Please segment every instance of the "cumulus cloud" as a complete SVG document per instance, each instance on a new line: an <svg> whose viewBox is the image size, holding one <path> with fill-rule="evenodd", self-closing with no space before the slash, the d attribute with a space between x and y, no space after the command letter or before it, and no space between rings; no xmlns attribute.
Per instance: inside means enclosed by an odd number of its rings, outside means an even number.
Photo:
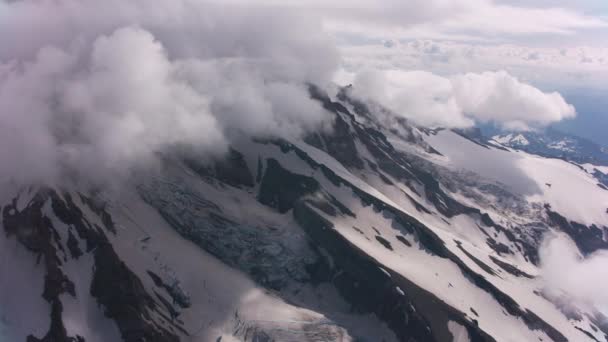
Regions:
<svg viewBox="0 0 608 342"><path fill-rule="evenodd" d="M66 171L95 178L126 171L134 164L154 159L154 155L169 147L182 144L195 145L198 150L220 152L233 140L241 136L296 136L323 125L329 118L318 103L308 97L307 83L323 84L329 81L338 59L333 43L323 32L319 22L288 9L239 4L223 5L211 1L163 0L106 1L102 3L76 0L42 1L25 0L9 2L2 0L0 4L0 39L3 43L0 58L0 179L21 182L52 182L64 177Z"/></svg>
<svg viewBox="0 0 608 342"><path fill-rule="evenodd" d="M608 280L608 270L606 266L608 262L608 251L599 251L586 257L582 256L574 243L567 237L563 235L553 235L545 239L539 251L542 275L546 288L547 293L552 297L562 299L566 298L573 303L594 307L605 312L608 308L608 294L605 289L605 285Z"/></svg>
<svg viewBox="0 0 608 342"><path fill-rule="evenodd" d="M575 108L567 103L559 93L546 93L528 84L522 82L505 71L461 74L450 77L445 77L422 71L382 70L364 72L355 77L353 90L358 97L384 105L394 113L413 120L421 125L460 128L472 126L476 122L494 122L508 129L527 130L533 127L544 126L576 115Z"/></svg>
<svg viewBox="0 0 608 342"><path fill-rule="evenodd" d="M420 124L430 126L466 127L474 125L474 121L466 117L456 100L453 87L449 79L424 71L408 71L393 70L389 71L374 71L362 72L356 76L353 86L354 95L365 100L372 101L386 107L395 114L411 119Z"/></svg>

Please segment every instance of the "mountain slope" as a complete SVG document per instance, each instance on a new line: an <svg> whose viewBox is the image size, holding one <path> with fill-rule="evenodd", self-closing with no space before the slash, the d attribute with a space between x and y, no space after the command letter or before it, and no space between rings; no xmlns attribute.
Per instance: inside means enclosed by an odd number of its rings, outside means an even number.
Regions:
<svg viewBox="0 0 608 342"><path fill-rule="evenodd" d="M387 341L583 341L608 341L604 318L590 307L565 308L544 292L537 255L544 234L553 231L568 234L586 254L606 247L608 195L588 173L564 161L543 158L468 139L451 131L418 128L403 120L387 121L379 110L353 99L346 88L334 100L314 87L310 92L334 117L333 131L313 133L301 140L259 139L236 142L227 156L206 163L192 156L172 155L164 157L162 171L138 175L116 189L92 192L73 187L20 189L8 197L2 204L2 266L0 270L0 334L8 340L23 341Z"/></svg>

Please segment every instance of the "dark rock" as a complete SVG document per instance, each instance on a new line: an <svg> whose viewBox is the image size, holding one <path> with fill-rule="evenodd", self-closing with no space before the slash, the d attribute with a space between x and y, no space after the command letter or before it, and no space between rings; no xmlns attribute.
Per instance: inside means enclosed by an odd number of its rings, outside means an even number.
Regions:
<svg viewBox="0 0 608 342"><path fill-rule="evenodd" d="M608 242L603 239L604 235L608 230L606 227L600 228L595 225L588 226L572 221L568 221L567 219L556 212L552 211L550 206L546 204L545 208L551 224L560 228L564 232L569 235L583 254L588 255L598 250L608 249Z"/></svg>
<svg viewBox="0 0 608 342"><path fill-rule="evenodd" d="M157 287L163 288L172 299L174 304L178 305L182 308L189 308L191 305L190 298L183 292L176 281L172 284L168 284L159 276L148 269L147 273L151 278Z"/></svg>
<svg viewBox="0 0 608 342"><path fill-rule="evenodd" d="M497 265L501 267L502 269L511 274L518 277L523 277L531 279L535 278L534 277L520 270L517 267L503 261L490 255L490 259Z"/></svg>
<svg viewBox="0 0 608 342"><path fill-rule="evenodd" d="M72 337L68 336L62 320L63 305L60 300L60 295L66 293L74 297L76 296L74 284L63 272L61 268L62 263L57 254L59 250L57 246L60 246L60 239L50 219L42 213L42 209L48 198L49 190L40 190L21 212L17 207L15 198L10 205L5 206L2 213L3 217L3 225L8 237L15 236L19 243L43 260L46 273L44 279L44 288L42 296L51 306L49 330L43 338L39 339L32 335L27 337L27 342L68 342L85 341L81 336Z"/></svg>
<svg viewBox="0 0 608 342"><path fill-rule="evenodd" d="M487 245L490 247L500 255L501 254L514 254L509 247L502 243L497 241L490 237L489 236L486 240Z"/></svg>
<svg viewBox="0 0 608 342"><path fill-rule="evenodd" d="M392 271L387 275L378 262L364 253L334 230L331 223L317 214L303 201L299 201L294 208L294 217L316 244L331 254L333 268L331 268L329 278L346 300L353 305L356 312L364 313L373 312L389 326L402 341L442 341L452 337L446 326L449 320L455 320L466 327L473 341L493 341L493 339L473 325L460 313L439 300L435 296ZM397 286L404 290L405 296L394 290ZM424 312L424 316L419 312Z"/></svg>
<svg viewBox="0 0 608 342"><path fill-rule="evenodd" d="M284 213L292 209L296 201L302 197L314 193L320 189L320 185L315 179L293 173L285 169L274 159L268 159L263 179L259 189L258 199L261 203L274 208L280 212Z"/></svg>
<svg viewBox="0 0 608 342"><path fill-rule="evenodd" d="M597 342L600 342L594 335L587 331L577 326L575 326L576 329L582 332L586 335L591 339Z"/></svg>
<svg viewBox="0 0 608 342"><path fill-rule="evenodd" d="M71 228L68 232L68 238L67 245L69 250L72 257L72 258L77 259L81 256L83 255L83 253L79 247L78 242L78 241L72 232Z"/></svg>
<svg viewBox="0 0 608 342"><path fill-rule="evenodd" d="M401 235L398 235L396 236L397 240L398 240L408 247L412 247L412 245L406 238Z"/></svg>
<svg viewBox="0 0 608 342"><path fill-rule="evenodd" d="M184 163L193 171L205 179L215 179L234 187L252 187L254 184L254 178L242 154L234 149L230 148L227 154L211 161L202 162L194 157L188 157L184 158ZM260 165L258 165L258 172L260 172Z"/></svg>
<svg viewBox="0 0 608 342"><path fill-rule="evenodd" d="M178 342L179 338L174 334L153 324L151 319L150 312L156 309L156 303L146 291L139 278L122 262L105 236L98 235L99 243L94 252L95 266L90 291L91 295L95 298L104 309L104 314L116 322L125 342L139 342L143 341L156 342Z"/></svg>
<svg viewBox="0 0 608 342"><path fill-rule="evenodd" d="M462 243L459 241L455 240L455 244L456 243L458 248L469 258L483 270L487 273L491 275L496 275L496 273L493 269L483 262L474 256L463 247L462 248Z"/></svg>
<svg viewBox="0 0 608 342"><path fill-rule="evenodd" d="M386 248L392 251L393 249L390 242L382 237L376 234L375 239Z"/></svg>

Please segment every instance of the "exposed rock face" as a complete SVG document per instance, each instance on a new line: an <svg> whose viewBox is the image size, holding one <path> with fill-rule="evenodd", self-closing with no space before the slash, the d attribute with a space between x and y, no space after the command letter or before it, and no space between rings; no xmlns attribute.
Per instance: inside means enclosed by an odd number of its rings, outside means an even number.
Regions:
<svg viewBox="0 0 608 342"><path fill-rule="evenodd" d="M61 268L62 262L59 255L65 254L61 247L59 234L54 228L50 219L42 213L42 209L49 196L47 191L42 190L38 192L24 210L18 211L16 198L10 205L5 206L3 210L3 225L8 237L14 236L23 246L38 256L38 261L43 262L46 271L44 282L44 290L42 297L50 304L51 310L50 314L51 322L48 333L42 339L31 335L27 338L29 342L41 341L46 342L66 342L85 341L81 336L68 336L62 320L63 305L58 297L65 292L75 298L74 284L63 272Z"/></svg>
<svg viewBox="0 0 608 342"><path fill-rule="evenodd" d="M352 120L352 116L344 106L339 103L331 101L329 97L317 88L311 87L311 97L321 102L325 109L335 114L335 119L333 127L333 132L330 134L322 133L310 135L306 140L312 145L322 150L326 151L337 159L341 163L347 167L359 169L364 168L364 162L360 157L355 144L356 140L351 133L351 127L348 121L343 118L342 115L348 115Z"/></svg>
<svg viewBox="0 0 608 342"><path fill-rule="evenodd" d="M416 312L411 302L395 290L397 284L392 281L391 275L382 271L381 266L367 257L333 231L331 223L320 216L304 202L299 202L294 211L294 216L316 243L321 247L330 252L334 265L327 276L347 300L355 305L355 310L362 312L373 312L379 315L394 330L401 340L406 341L410 339L422 341L435 341L429 327L429 323Z"/></svg>
<svg viewBox="0 0 608 342"><path fill-rule="evenodd" d="M548 216L551 223L558 227L564 232L569 235L581 251L585 254L590 254L598 250L604 249L608 249L608 241L604 240L604 236L608 233L608 227L598 227L595 225L588 226L572 221L568 221L567 219L556 212L552 211L550 206L545 206Z"/></svg>
<svg viewBox="0 0 608 342"><path fill-rule="evenodd" d="M237 187L250 187L254 185L253 176L246 163L242 154L234 149L230 149L226 155L216 160L210 165L200 162L193 157L189 157L184 160L189 167L203 177L210 179L216 179L229 185Z"/></svg>
<svg viewBox="0 0 608 342"><path fill-rule="evenodd" d="M258 198L260 202L271 207L276 208L279 212L284 213L293 208L295 201L304 196L312 194L320 190L319 183L314 179L300 175L294 174L282 168L278 162L270 158L267 162L266 170L260 186Z"/></svg>
<svg viewBox="0 0 608 342"><path fill-rule="evenodd" d="M157 305L153 299L146 291L141 282L118 257L109 242L100 237L101 241L95 252L95 270L90 290L92 294L104 308L104 313L117 323L124 341L129 342L147 341L156 342L169 342L180 341L177 336L153 324L151 318L150 313L155 310Z"/></svg>

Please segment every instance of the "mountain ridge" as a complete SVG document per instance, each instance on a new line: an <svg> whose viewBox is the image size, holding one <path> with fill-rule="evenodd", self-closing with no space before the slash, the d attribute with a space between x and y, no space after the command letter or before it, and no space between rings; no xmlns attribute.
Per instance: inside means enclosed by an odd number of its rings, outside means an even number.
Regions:
<svg viewBox="0 0 608 342"><path fill-rule="evenodd" d="M544 234L553 231L566 232L587 253L607 248L601 242L608 222L596 213L583 221L554 203L548 186L540 183L535 200L513 188L469 171L463 171L446 145L453 143L475 154L478 148L490 154L512 154L536 164L547 160L515 153L503 147L477 143L447 130L423 130L404 120L382 122L380 110L353 98L345 88L334 100L317 88L311 88L311 96L335 117L333 131L312 133L301 140L257 139L235 143L225 157L210 163L176 156L165 157L162 171L127 181L118 193L84 194L74 190L23 191L3 206L3 244L15 243L43 261L43 272L33 264L33 271L52 290L35 304L50 309L37 314L43 324L18 329L15 320L29 312L23 308L0 329L27 341L98 341L120 338L125 341L299 341L328 340L445 341L460 335L471 341L532 340L608 340L603 316L588 307L575 308L576 319L570 318L543 289L539 267L538 251ZM559 166L590 185L590 174L558 159L548 166ZM4 295L1 302L17 312L19 305ZM76 314L84 309L94 313L90 322ZM103 332L94 327L115 326ZM12 275L5 267L2 277Z"/></svg>

